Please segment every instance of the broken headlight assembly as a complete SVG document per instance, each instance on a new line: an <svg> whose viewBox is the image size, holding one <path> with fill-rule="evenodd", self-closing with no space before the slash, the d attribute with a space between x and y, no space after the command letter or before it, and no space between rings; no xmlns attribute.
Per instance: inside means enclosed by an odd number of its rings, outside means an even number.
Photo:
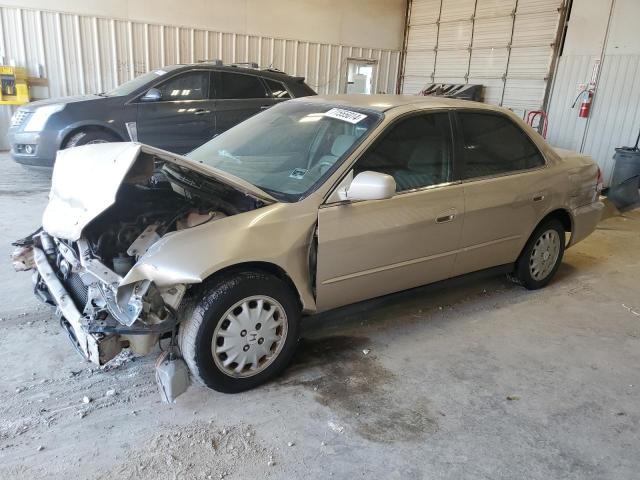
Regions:
<svg viewBox="0 0 640 480"><path fill-rule="evenodd" d="M177 316L175 310L179 305L186 290L186 285L176 285L163 290L158 289L152 281L143 280L117 288L116 293L108 287L103 286L103 294L105 298L107 309L117 322L127 327L135 326L138 321L138 328L150 333L160 331L165 332L171 330L177 322Z"/></svg>

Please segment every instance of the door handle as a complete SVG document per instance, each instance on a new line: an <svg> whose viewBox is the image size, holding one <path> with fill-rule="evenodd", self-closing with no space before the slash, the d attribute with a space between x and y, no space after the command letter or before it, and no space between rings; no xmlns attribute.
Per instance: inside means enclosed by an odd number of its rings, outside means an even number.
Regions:
<svg viewBox="0 0 640 480"><path fill-rule="evenodd" d="M272 105L264 105L260 106L260 109L263 110L269 109Z"/></svg>
<svg viewBox="0 0 640 480"><path fill-rule="evenodd" d="M454 210L450 210L450 211L440 215L436 217L435 222L439 224L442 223L446 223L452 221L455 217L457 212Z"/></svg>
<svg viewBox="0 0 640 480"><path fill-rule="evenodd" d="M198 109L197 108L194 112L193 111L194 115L202 115L211 112L208 110L206 110L202 108Z"/></svg>
<svg viewBox="0 0 640 480"><path fill-rule="evenodd" d="M532 198L533 202L539 202L545 199L545 195L541 194L537 194Z"/></svg>

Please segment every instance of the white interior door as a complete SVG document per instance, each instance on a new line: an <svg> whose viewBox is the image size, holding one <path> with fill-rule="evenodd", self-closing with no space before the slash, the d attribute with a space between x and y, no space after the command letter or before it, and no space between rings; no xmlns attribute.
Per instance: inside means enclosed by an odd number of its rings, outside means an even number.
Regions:
<svg viewBox="0 0 640 480"><path fill-rule="evenodd" d="M377 66L376 62L371 60L351 59L347 59L347 73L345 85L345 93L370 94L377 93L373 91L374 79L376 74Z"/></svg>

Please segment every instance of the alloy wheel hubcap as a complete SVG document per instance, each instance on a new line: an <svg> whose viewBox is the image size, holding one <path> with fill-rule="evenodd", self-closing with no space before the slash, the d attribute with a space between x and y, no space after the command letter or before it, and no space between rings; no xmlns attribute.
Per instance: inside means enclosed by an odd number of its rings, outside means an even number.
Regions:
<svg viewBox="0 0 640 480"><path fill-rule="evenodd" d="M214 331L211 349L215 364L226 375L236 378L250 377L263 371L276 359L285 343L288 327L287 317L281 304L271 297L260 295L245 298L229 308L218 323Z"/></svg>
<svg viewBox="0 0 640 480"><path fill-rule="evenodd" d="M530 273L533 279L540 281L544 279L550 274L554 267L559 256L561 243L557 231L551 229L544 232L537 240L532 250L529 263Z"/></svg>

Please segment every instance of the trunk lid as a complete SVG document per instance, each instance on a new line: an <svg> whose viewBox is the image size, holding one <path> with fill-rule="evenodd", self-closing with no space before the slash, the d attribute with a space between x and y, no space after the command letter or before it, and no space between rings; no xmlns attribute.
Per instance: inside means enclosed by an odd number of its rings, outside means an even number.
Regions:
<svg viewBox="0 0 640 480"><path fill-rule="evenodd" d="M277 202L274 198L257 187L241 179L214 168L193 161L185 157L152 147L133 142L121 142L90 145L59 151L53 173L49 201L43 216L43 228L50 234L56 237L74 241L80 238L82 230L95 218L115 203L118 190L126 178L141 174L149 177L150 172L137 167L136 163L143 153L149 154L169 163L175 164L213 179L266 203Z"/></svg>

